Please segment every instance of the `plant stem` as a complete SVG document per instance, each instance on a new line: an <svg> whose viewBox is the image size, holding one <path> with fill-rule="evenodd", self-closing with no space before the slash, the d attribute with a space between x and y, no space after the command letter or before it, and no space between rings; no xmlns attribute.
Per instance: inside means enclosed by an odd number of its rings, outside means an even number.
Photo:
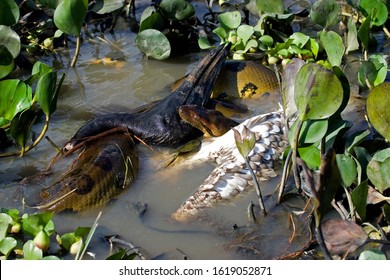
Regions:
<svg viewBox="0 0 390 280"><path fill-rule="evenodd" d="M78 59L79 54L80 52L81 40L81 36L79 36L81 35L77 36L76 46L75 53L70 66L73 68L75 65Z"/></svg>
<svg viewBox="0 0 390 280"><path fill-rule="evenodd" d="M280 203L283 195L284 190L286 185L287 179L290 173L291 169L291 162L292 154L292 150L291 148L287 155L284 166L283 165L283 170L281 178L279 185L279 189L277 201Z"/></svg>
<svg viewBox="0 0 390 280"><path fill-rule="evenodd" d="M298 145L300 132L303 124L303 120L299 120L294 137L293 143L291 143L292 154L292 158L293 166L292 165L293 171L295 184L298 190L301 190L301 187L300 180L296 163L296 160L298 156Z"/></svg>
<svg viewBox="0 0 390 280"><path fill-rule="evenodd" d="M265 215L267 214L265 208L263 198L262 196L260 187L258 181L254 172L251 167L249 162L248 157L244 157L245 161L254 182L256 191L258 196L259 204L260 207L263 215Z"/></svg>

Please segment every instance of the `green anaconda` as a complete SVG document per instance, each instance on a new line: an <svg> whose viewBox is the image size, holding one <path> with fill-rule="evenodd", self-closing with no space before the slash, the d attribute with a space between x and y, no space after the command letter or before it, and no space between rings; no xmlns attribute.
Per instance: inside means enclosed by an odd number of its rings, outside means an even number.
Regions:
<svg viewBox="0 0 390 280"><path fill-rule="evenodd" d="M222 82L231 75L233 83L249 77L252 86L243 87L239 96L246 99L256 92L260 94L273 90L277 87L277 80L272 71L259 63L245 62L227 62L223 64L228 52L226 47L220 47L202 60L175 91L163 100L148 104L135 109L128 113L114 113L98 117L85 124L66 145L66 149L71 149L82 140L110 129L120 127L125 128L133 135L150 144L173 146L180 144L204 134L211 136L220 136L238 123L226 118L220 113L206 110L216 107L209 98L222 64L224 75L218 83L229 87L219 93L218 97L227 100L226 94L230 95L229 91L231 84ZM123 138L125 134L114 134L87 145L69 172L53 185L43 190L42 195L43 200L37 207L60 212L67 209L79 211L89 208L102 206L125 189L119 187L122 178L125 183L133 180L138 168L138 160L137 155L133 148L134 143L128 144ZM109 169L99 166L103 162L102 158L111 164ZM252 88L251 94L248 94L248 88ZM247 80L243 80L243 84L248 84ZM128 176L126 181L126 172Z"/></svg>
<svg viewBox="0 0 390 280"><path fill-rule="evenodd" d="M59 212L65 210L81 211L88 209L102 206L121 193L133 182L138 170L139 162L135 144L131 136L126 133L119 133L109 135L97 141L93 142L79 154L72 164L70 170L55 183L48 187L43 189L40 194L42 201L34 207Z"/></svg>

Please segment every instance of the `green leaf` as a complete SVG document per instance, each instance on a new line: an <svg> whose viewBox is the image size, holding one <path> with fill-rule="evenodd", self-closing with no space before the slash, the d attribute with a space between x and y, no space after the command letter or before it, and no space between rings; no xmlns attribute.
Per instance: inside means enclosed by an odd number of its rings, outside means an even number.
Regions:
<svg viewBox="0 0 390 280"><path fill-rule="evenodd" d="M371 15L369 15L364 21L361 25L358 31L358 37L361 41L365 49L368 50L369 46L370 39L371 25Z"/></svg>
<svg viewBox="0 0 390 280"><path fill-rule="evenodd" d="M164 26L165 28L164 19L160 13L156 12L155 7L150 7L146 8L143 12L141 16L139 32L140 32L147 29L155 29L163 32Z"/></svg>
<svg viewBox="0 0 390 280"><path fill-rule="evenodd" d="M24 259L27 260L38 260L42 259L43 255L43 251L36 246L35 246L32 240L30 240L26 242L23 247L23 251Z"/></svg>
<svg viewBox="0 0 390 280"><path fill-rule="evenodd" d="M228 38L228 33L226 29L222 27L218 27L216 28L212 31L212 32L216 34L221 40L223 42L224 42L228 39L227 36Z"/></svg>
<svg viewBox="0 0 390 280"><path fill-rule="evenodd" d="M388 140L390 140L390 109L389 111L390 101L389 95L390 89L390 82L385 82L373 88L369 94L367 99L366 106L368 117L370 122L373 126L382 136Z"/></svg>
<svg viewBox="0 0 390 280"><path fill-rule="evenodd" d="M19 8L17 4L16 4L14 0L3 0L1 1L0 2L0 25L4 25L9 26L13 25L19 21L19 15L20 17Z"/></svg>
<svg viewBox="0 0 390 280"><path fill-rule="evenodd" d="M310 14L310 15L314 22L322 26L326 29L340 22L341 18L341 8L339 4L334 0L319 0L314 3L311 9Z"/></svg>
<svg viewBox="0 0 390 280"><path fill-rule="evenodd" d="M32 125L33 125L37 115L37 113L32 110L28 109L25 110L20 112L12 119L10 130L10 133L13 138L17 143L18 144L24 149L28 140L30 137L32 129Z"/></svg>
<svg viewBox="0 0 390 280"><path fill-rule="evenodd" d="M358 39L357 28L355 23L353 19L351 17L348 21L347 27L348 27L347 39L347 43L346 54L347 54L352 51L360 49L359 48L359 44Z"/></svg>
<svg viewBox="0 0 390 280"><path fill-rule="evenodd" d="M239 11L235 11L233 12L226 12L218 15L218 19L222 27L223 27L228 30L235 29L236 29L240 26L241 22L241 15Z"/></svg>
<svg viewBox="0 0 390 280"><path fill-rule="evenodd" d="M310 37L300 32L295 32L289 37L294 40L291 43L297 46L302 49L308 42L310 38Z"/></svg>
<svg viewBox="0 0 390 280"><path fill-rule="evenodd" d="M333 31L323 31L319 33L320 42L321 42L327 54L329 63L333 66L340 66L344 53L345 49L343 41L340 35Z"/></svg>
<svg viewBox="0 0 390 280"><path fill-rule="evenodd" d="M372 19L372 24L377 26L381 26L387 21L388 15L388 11L386 5L380 0L360 0L360 4L359 9L362 11L365 16L371 15Z"/></svg>
<svg viewBox="0 0 390 280"><path fill-rule="evenodd" d="M372 249L370 250L366 250L362 252L359 256L359 260L387 260L386 255L381 251L376 249Z"/></svg>
<svg viewBox="0 0 390 280"><path fill-rule="evenodd" d="M307 165L310 169L315 170L319 168L321 163L320 152L320 151L317 144L313 144L313 145L305 147L299 147L298 150L299 154L301 158Z"/></svg>
<svg viewBox="0 0 390 280"><path fill-rule="evenodd" d="M10 253L17 245L17 241L12 237L7 237L3 239L0 239L0 252L7 257Z"/></svg>
<svg viewBox="0 0 390 280"><path fill-rule="evenodd" d="M5 238L7 235L8 229L9 227L12 223L12 219L9 215L4 213L0 213L0 240Z"/></svg>
<svg viewBox="0 0 390 280"><path fill-rule="evenodd" d="M299 145L304 144L304 143L309 144L314 143L318 141L323 137L324 137L327 131L328 127L328 121L329 120L326 119L322 120L309 120L304 122L301 129L299 137ZM292 144L295 133L298 122L299 121L295 121L291 127L288 134L290 143Z"/></svg>
<svg viewBox="0 0 390 280"><path fill-rule="evenodd" d="M353 204L357 212L362 220L365 221L366 219L366 209L368 190L368 184L367 180L365 180L355 188L353 190L351 195Z"/></svg>
<svg viewBox="0 0 390 280"><path fill-rule="evenodd" d="M367 61L363 61L358 73L358 79L361 84L372 87L372 86L376 86L384 82L386 78L388 69L386 61L382 54L374 54L370 55Z"/></svg>
<svg viewBox="0 0 390 280"><path fill-rule="evenodd" d="M157 30L152 29L144 30L138 34L135 40L137 45L140 49L147 57L151 57L158 60L164 60L170 56L171 48L169 41L163 33Z"/></svg>
<svg viewBox="0 0 390 280"><path fill-rule="evenodd" d="M15 58L19 55L21 47L20 38L18 34L8 26L0 25L0 45L1 45L8 49L8 51L12 54L13 58Z"/></svg>
<svg viewBox="0 0 390 280"><path fill-rule="evenodd" d="M56 89L57 73L55 72L51 72L44 74L38 81L36 88L36 98L44 113L48 116L50 116L54 111L56 107L57 100Z"/></svg>
<svg viewBox="0 0 390 280"><path fill-rule="evenodd" d="M44 6L49 8L54 9L57 7L57 3L60 1L57 0L39 0L40 3Z"/></svg>
<svg viewBox="0 0 390 280"><path fill-rule="evenodd" d="M260 12L261 13L266 13L283 14L285 10L284 5L284 1L282 0L256 0L256 4L258 9Z"/></svg>
<svg viewBox="0 0 390 280"><path fill-rule="evenodd" d="M260 42L266 46L268 47L272 47L274 43L274 39L270 36L268 35L264 35L259 38L259 42Z"/></svg>
<svg viewBox="0 0 390 280"><path fill-rule="evenodd" d="M299 118L303 121L311 119L324 119L329 117L337 111L342 103L343 99L343 88L337 76L332 72L315 63L310 63L302 66L297 75L295 83L294 94L295 103L298 109Z"/></svg>
<svg viewBox="0 0 390 280"><path fill-rule="evenodd" d="M43 212L45 213L29 214L24 214L22 217L22 224L24 233L30 235L34 237L39 231L45 227L47 223L51 220L53 216L53 212Z"/></svg>
<svg viewBox="0 0 390 280"><path fill-rule="evenodd" d="M241 38L242 39L244 44L250 39L254 32L254 30L252 26L247 25L243 24L244 25L240 25L237 29L237 36Z"/></svg>
<svg viewBox="0 0 390 280"><path fill-rule="evenodd" d="M113 12L120 9L124 7L124 0L98 0L94 6L92 10L97 13L100 14L104 14Z"/></svg>
<svg viewBox="0 0 390 280"><path fill-rule="evenodd" d="M241 133L237 130L233 128L235 141L237 147L241 155L245 158L247 158L249 154L252 150L255 144L256 140L255 134L251 131L245 126L242 132Z"/></svg>
<svg viewBox="0 0 390 280"><path fill-rule="evenodd" d="M176 21L184 20L189 18L195 14L195 10L193 6L188 2L184 0L162 0L159 6L163 15L167 18L171 20L178 20Z"/></svg>
<svg viewBox="0 0 390 280"><path fill-rule="evenodd" d="M14 61L12 61L12 63L8 65L5 66L1 65L0 66L0 79L4 78L5 77L9 74L11 73L14 68L15 64L14 66Z"/></svg>
<svg viewBox="0 0 390 280"><path fill-rule="evenodd" d="M207 37L200 37L198 40L198 44L201 50L202 49L209 49L213 48L213 46L209 41Z"/></svg>
<svg viewBox="0 0 390 280"><path fill-rule="evenodd" d="M348 187L352 185L352 183L356 180L357 174L356 164L354 160L350 155L346 154L336 154L336 162L339 169L342 184L344 187Z"/></svg>
<svg viewBox="0 0 390 280"><path fill-rule="evenodd" d="M9 65L13 63L13 57L12 55L5 46L1 45L0 46L0 66L5 66Z"/></svg>
<svg viewBox="0 0 390 280"><path fill-rule="evenodd" d="M58 28L65 33L75 36L79 36L81 31L81 27L82 27L87 10L88 0L62 0L57 7L54 14L54 22L57 27Z"/></svg>
<svg viewBox="0 0 390 280"><path fill-rule="evenodd" d="M378 191L382 193L387 189L390 188L389 181L390 183L390 148L388 148L375 153L367 167L367 175L370 180Z"/></svg>
<svg viewBox="0 0 390 280"><path fill-rule="evenodd" d="M0 81L0 116L8 120L12 120L16 114L22 111L31 107L32 95L32 91L31 87L27 85L23 82L19 80L15 79L6 80Z"/></svg>

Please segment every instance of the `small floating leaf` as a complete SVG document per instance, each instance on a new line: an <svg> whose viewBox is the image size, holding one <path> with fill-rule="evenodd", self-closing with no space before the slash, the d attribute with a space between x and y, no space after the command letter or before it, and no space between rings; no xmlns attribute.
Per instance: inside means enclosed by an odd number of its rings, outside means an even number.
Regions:
<svg viewBox="0 0 390 280"><path fill-rule="evenodd" d="M351 194L352 201L355 208L358 214L363 221L366 219L366 210L368 191L368 184L367 180L365 180L355 188L353 190ZM356 167L355 170L356 172Z"/></svg>
<svg viewBox="0 0 390 280"><path fill-rule="evenodd" d="M0 81L0 116L8 120L12 120L17 113L29 108L30 108L31 104L32 96L32 91L31 87L27 85L23 82L19 80L15 79L6 80Z"/></svg>
<svg viewBox="0 0 390 280"><path fill-rule="evenodd" d="M92 10L97 13L99 14L103 14L110 13L124 7L124 1L122 0L99 0L101 1L96 1L96 4L94 5Z"/></svg>
<svg viewBox="0 0 390 280"><path fill-rule="evenodd" d="M7 48L10 53L12 54L13 58L15 58L19 55L21 47L21 44L19 35L13 30L10 27L6 26L0 25L0 45L2 45Z"/></svg>
<svg viewBox="0 0 390 280"><path fill-rule="evenodd" d="M79 36L84 20L87 11L88 1L86 0L64 0L59 3L56 9L54 15L54 22L57 27L58 28L65 33L75 36Z"/></svg>
<svg viewBox="0 0 390 280"><path fill-rule="evenodd" d="M367 167L367 175L368 177L374 185L376 189L383 193L386 189L390 188L389 181L390 183L390 148L386 148L388 149L381 150L375 154L369 163Z"/></svg>
<svg viewBox="0 0 390 280"><path fill-rule="evenodd" d="M284 6L284 1L282 0L256 0L256 4L259 11L263 13L268 13L283 14L285 9Z"/></svg>
<svg viewBox="0 0 390 280"><path fill-rule="evenodd" d="M0 25L3 25L10 26L18 22L20 14L18 5L16 4L14 0L4 0L0 1Z"/></svg>
<svg viewBox="0 0 390 280"><path fill-rule="evenodd" d="M164 60L170 56L171 48L169 41L163 33L157 30L153 29L146 29L138 34L135 40L138 47L144 52L147 57L151 57L158 60Z"/></svg>
<svg viewBox="0 0 390 280"><path fill-rule="evenodd" d="M164 16L170 20L176 20L178 21L186 19L194 15L195 13L194 7L188 2L184 0L164 0L158 5L161 10Z"/></svg>
<svg viewBox="0 0 390 280"><path fill-rule="evenodd" d="M232 12L227 12L223 13L218 16L218 19L222 27L225 27L229 30L230 29L236 29L240 26L241 22L241 15L239 11L236 11Z"/></svg>
<svg viewBox="0 0 390 280"><path fill-rule="evenodd" d="M347 25L348 27L347 39L347 43L346 54L347 54L352 51L359 49L359 45L357 33L357 28L355 23L353 19L351 18L350 18Z"/></svg>
<svg viewBox="0 0 390 280"><path fill-rule="evenodd" d="M38 260L42 259L43 255L43 251L36 246L35 246L32 240L30 240L26 242L23 247L23 251L24 259L27 260Z"/></svg>
<svg viewBox="0 0 390 280"><path fill-rule="evenodd" d="M360 0L359 8L363 13L366 16L371 15L372 17L372 21L373 25L380 26L384 24L387 20L388 16L388 11L386 5L380 0Z"/></svg>
<svg viewBox="0 0 390 280"><path fill-rule="evenodd" d="M337 166L338 166L340 172L341 178L342 183L344 187L349 187L355 180L357 176L356 164L354 160L350 155L346 154L337 154L336 157Z"/></svg>
<svg viewBox="0 0 390 280"><path fill-rule="evenodd" d="M359 256L359 260L387 260L386 255L382 252L379 250L371 249L373 250L366 250L362 252Z"/></svg>
<svg viewBox="0 0 390 280"><path fill-rule="evenodd" d="M345 49L344 45L343 40L340 35L333 31L323 31L319 33L320 42L321 42L327 54L329 63L333 66L340 66L344 53Z"/></svg>
<svg viewBox="0 0 390 280"><path fill-rule="evenodd" d="M367 112L369 120L373 126L382 136L388 140L390 140L390 100L389 96L390 88L390 82L385 82L373 88L369 94L367 100Z"/></svg>

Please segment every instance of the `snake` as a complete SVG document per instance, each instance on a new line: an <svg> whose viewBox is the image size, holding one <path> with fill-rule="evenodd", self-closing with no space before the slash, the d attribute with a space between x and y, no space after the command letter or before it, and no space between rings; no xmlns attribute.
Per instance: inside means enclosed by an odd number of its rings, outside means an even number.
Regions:
<svg viewBox="0 0 390 280"><path fill-rule="evenodd" d="M256 62L244 61L224 61L230 49L226 46L221 46L205 57L171 94L162 100L141 106L126 113L113 113L99 116L83 125L64 146L65 151L70 150L84 140L114 128L120 127L125 129L128 133L115 133L97 140L87 145L76 159L68 172L52 185L43 189L40 194L41 200L36 208L59 212L66 210L79 211L103 206L126 189L134 179L138 170L138 157L134 138L141 139L148 144L174 147L203 135L214 137L223 135L239 123L226 117L220 112L215 110L221 103L213 101L217 100L227 101L251 98L273 90L278 87L276 76L270 69ZM232 106L233 110L238 106ZM225 109L230 107L225 105Z"/></svg>

